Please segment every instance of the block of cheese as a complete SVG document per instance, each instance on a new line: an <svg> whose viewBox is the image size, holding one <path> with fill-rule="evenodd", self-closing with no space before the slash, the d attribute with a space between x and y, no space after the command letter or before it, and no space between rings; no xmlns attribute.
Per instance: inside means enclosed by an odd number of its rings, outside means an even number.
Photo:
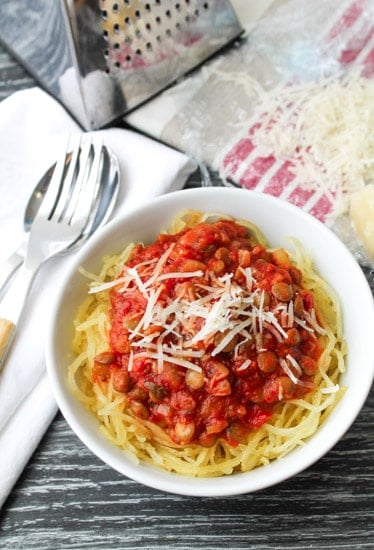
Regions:
<svg viewBox="0 0 374 550"><path fill-rule="evenodd" d="M352 194L350 201L350 216L357 235L369 256L374 260L374 184L369 184Z"/></svg>

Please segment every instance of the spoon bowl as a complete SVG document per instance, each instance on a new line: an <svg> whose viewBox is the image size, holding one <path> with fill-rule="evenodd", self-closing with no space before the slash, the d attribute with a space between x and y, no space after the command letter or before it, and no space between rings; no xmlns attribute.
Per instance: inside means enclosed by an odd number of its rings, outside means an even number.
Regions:
<svg viewBox="0 0 374 550"><path fill-rule="evenodd" d="M36 215L39 210L49 186L55 167L55 164L51 165L39 181L31 194L25 209L23 224L24 230L27 234L30 230L33 222Z"/></svg>

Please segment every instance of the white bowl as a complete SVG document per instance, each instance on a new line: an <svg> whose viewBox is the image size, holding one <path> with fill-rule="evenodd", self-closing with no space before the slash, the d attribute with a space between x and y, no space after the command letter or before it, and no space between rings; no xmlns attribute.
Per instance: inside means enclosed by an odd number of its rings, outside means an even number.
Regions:
<svg viewBox="0 0 374 550"><path fill-rule="evenodd" d="M301 210L285 202L263 194L240 189L218 188L203 188L175 192L163 196L119 219L113 221L91 239L74 259L73 264L57 293L52 312L46 347L47 368L55 397L62 412L71 427L87 447L106 463L128 477L156 489L178 494L200 496L224 496L250 492L270 486L289 478L313 464L334 446L354 421L364 403L371 386L374 374L374 347L372 341L374 330L374 308L371 290L357 262L337 237L318 221ZM348 390L325 422L303 447L296 449L282 459L249 472L216 478L190 478L162 471L145 464L136 465L125 457L122 451L107 441L98 429L98 422L70 392L67 383L67 367L72 358L70 349L73 330L72 322L78 306L86 295L86 281L78 272L78 266L84 266L87 270L98 271L104 254L119 252L129 242L149 242L154 240L161 229L165 229L176 213L186 208L190 208L208 212L218 212L250 220L259 226L272 246L286 246L285 238L291 236L298 238L315 260L319 272L333 287L339 296L342 304L345 336L348 344L347 370L341 380Z"/></svg>

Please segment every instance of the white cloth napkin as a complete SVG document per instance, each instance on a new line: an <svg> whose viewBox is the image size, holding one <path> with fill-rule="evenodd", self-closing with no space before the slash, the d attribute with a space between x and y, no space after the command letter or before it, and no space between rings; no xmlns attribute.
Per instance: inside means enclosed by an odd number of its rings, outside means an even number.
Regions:
<svg viewBox="0 0 374 550"><path fill-rule="evenodd" d="M57 406L50 391L45 370L44 355L43 329L50 301L60 277L71 261L71 254L48 261L39 272L27 300L25 310L17 328L17 333L0 378L0 507L6 498L57 411ZM69 133L80 132L79 127L56 101L38 87L15 93L0 104L0 164L1 168L0 185L0 262L4 261L23 240L23 219L25 207L32 190L44 172L56 159ZM114 128L96 132L118 157L120 165L121 185L119 197L113 216L129 211L141 203L159 194L181 188L196 166L188 156L133 132Z"/></svg>

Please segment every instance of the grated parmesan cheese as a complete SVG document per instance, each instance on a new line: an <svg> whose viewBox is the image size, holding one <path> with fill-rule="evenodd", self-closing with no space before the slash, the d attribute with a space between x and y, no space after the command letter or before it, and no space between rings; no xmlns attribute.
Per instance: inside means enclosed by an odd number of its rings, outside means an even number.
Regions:
<svg viewBox="0 0 374 550"><path fill-rule="evenodd" d="M333 218L347 211L350 194L363 187L374 178L374 81L361 76L361 68L357 68L344 79L335 77L316 82L278 87L271 91L264 91L255 112L255 119L261 122L255 130L253 137L255 144L279 159L290 162L290 170L294 173L297 183L307 189L319 192L327 196L333 206L331 217Z"/></svg>
<svg viewBox="0 0 374 550"><path fill-rule="evenodd" d="M143 348L149 357L156 360L160 371L164 362L169 362L196 371L202 371L193 360L201 357L203 353L198 347L200 342L214 341L215 346L210 354L214 357L234 341L236 355L240 346L258 336L260 341L265 330L271 332L280 343L287 337L286 328L297 322L309 331L323 332L313 311L309 314L303 312L304 319L296 317L292 304L280 304L272 310L264 307L264 291L256 287L256 280L250 268L242 271L245 276L245 283L242 287L234 281L232 273L217 278L213 272L205 272L206 285L196 279L194 296L177 295L173 298L161 298L164 285L165 275L180 278L199 278L204 272L163 273L162 268L169 254L164 254L157 263L156 269L147 278L141 269L142 265L125 269L124 275L120 278L119 292L133 293L135 287L146 300L146 307L135 328L129 329L129 338L132 348ZM293 371L300 375L302 369L293 357L287 356L288 363L283 361L282 368L295 384L302 384ZM146 330L152 326L156 329L158 342L154 344L155 330L149 335ZM171 333L177 337L177 342L167 343L167 336ZM242 365L243 370L249 367L250 360ZM214 340L219 335L218 341Z"/></svg>

